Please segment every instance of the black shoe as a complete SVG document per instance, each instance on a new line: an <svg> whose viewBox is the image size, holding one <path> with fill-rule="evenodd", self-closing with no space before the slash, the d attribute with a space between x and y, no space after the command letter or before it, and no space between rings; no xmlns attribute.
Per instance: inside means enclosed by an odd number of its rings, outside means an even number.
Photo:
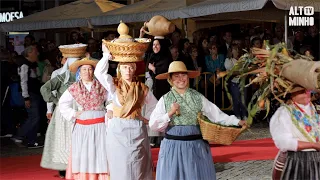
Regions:
<svg viewBox="0 0 320 180"><path fill-rule="evenodd" d="M59 171L59 177L64 179L66 174L66 171Z"/></svg>
<svg viewBox="0 0 320 180"><path fill-rule="evenodd" d="M34 149L43 147L45 145L35 142L37 143L32 144L28 144L28 148L30 149Z"/></svg>

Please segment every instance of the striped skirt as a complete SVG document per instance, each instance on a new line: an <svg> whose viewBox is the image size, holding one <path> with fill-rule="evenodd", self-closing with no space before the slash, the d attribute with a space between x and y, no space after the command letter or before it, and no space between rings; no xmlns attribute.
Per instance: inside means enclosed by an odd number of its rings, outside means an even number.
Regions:
<svg viewBox="0 0 320 180"><path fill-rule="evenodd" d="M290 151L288 152L280 152L275 162L273 172L273 179L276 180L280 179L284 180L288 180L313 179L320 179L320 152L314 151L302 151L294 152Z"/></svg>

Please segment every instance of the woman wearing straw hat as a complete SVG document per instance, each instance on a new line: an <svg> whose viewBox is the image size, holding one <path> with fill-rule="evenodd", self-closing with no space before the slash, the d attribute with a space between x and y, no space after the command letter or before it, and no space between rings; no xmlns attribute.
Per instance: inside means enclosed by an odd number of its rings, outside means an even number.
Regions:
<svg viewBox="0 0 320 180"><path fill-rule="evenodd" d="M64 57L67 58L62 68L54 71L51 76L51 80L50 80L43 85L40 90L44 100L47 102L47 115L49 122L48 128L46 134L44 148L40 165L41 167L49 169L59 170L59 177L64 178L70 152L71 140L71 130L73 125L70 121L66 121L61 114L58 104L59 99L68 87L75 82L75 75L70 72L69 68L71 64L80 59L81 56L84 56L85 50L79 51L78 50L78 54L68 54L65 52L70 51L77 50L77 48L72 45L67 45L60 49L62 52ZM53 107L54 108L53 115L52 113Z"/></svg>
<svg viewBox="0 0 320 180"><path fill-rule="evenodd" d="M213 122L228 125L239 125L244 126L246 122L238 119L234 116L230 116L224 113L215 105L208 100L201 94L195 90L189 88L189 78L194 78L200 75L199 71L188 71L184 63L180 61L175 61L170 64L168 72L157 76L156 79L167 79L173 88L160 99L150 118L149 126L153 130L165 132L165 138L162 142L160 149L156 177L157 180L172 179L195 180L195 179L208 180L212 180L216 179L214 164L209 146L202 138L197 118L198 112L201 112Z"/></svg>
<svg viewBox="0 0 320 180"><path fill-rule="evenodd" d="M292 179L320 179L320 129L320 119L316 109L311 100L311 91L300 87L291 90L290 99L287 104L280 107L272 117L270 123L270 131L275 144L279 151L279 152L274 163L273 174L273 180L283 179L287 180Z"/></svg>
<svg viewBox="0 0 320 180"><path fill-rule="evenodd" d="M68 163L67 175L67 179L70 178L68 171L71 170L74 179L81 180L103 180L108 178L107 173L108 173L106 136L105 111L104 104L107 99L108 91L100 84L98 80L94 79L93 72L96 65L97 61L85 58L70 65L70 71L76 73L76 82L73 84L64 92L59 101L60 110L63 117L68 121L74 122L75 124L72 131L71 152L71 162Z"/></svg>
<svg viewBox="0 0 320 180"><path fill-rule="evenodd" d="M134 53L138 50L130 49L123 54L114 52L114 49L109 48L113 55L118 54L112 59L119 62L117 77L114 82L110 79L110 75L107 74L108 66L109 51L103 44L102 48L104 52L103 58L99 61L94 74L105 87L111 86L115 86L116 89L113 95L113 101L112 105L113 109L113 116L108 116L108 131L107 135L108 155L108 162L111 180L152 180L152 163L149 139L146 125L151 113L157 104L157 100L147 86L142 83L137 81L134 77L136 66L135 62L141 61L143 60L141 56L143 52L138 55ZM140 44L139 42L132 42L135 48L145 52L147 45ZM106 42L107 46L121 47L126 45L126 43L120 43ZM145 117L141 116L142 107L146 105Z"/></svg>

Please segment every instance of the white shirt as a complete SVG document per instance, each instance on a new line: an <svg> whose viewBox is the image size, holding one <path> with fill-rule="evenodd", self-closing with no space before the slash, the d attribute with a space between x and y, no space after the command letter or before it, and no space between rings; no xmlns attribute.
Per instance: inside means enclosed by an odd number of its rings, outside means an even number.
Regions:
<svg viewBox="0 0 320 180"><path fill-rule="evenodd" d="M96 77L99 81L110 93L112 97L112 103L114 103L118 106L120 107L122 106L119 101L117 97L115 85L114 85L112 76L108 74L107 75L109 65L108 62L108 60L110 56L111 55L107 53L103 53L103 57L98 63L96 66L94 73ZM149 119L152 112L156 105L158 101L157 100L154 96L150 89L145 99L145 106L144 118ZM110 110L112 109L112 106L108 106L107 109Z"/></svg>
<svg viewBox="0 0 320 180"><path fill-rule="evenodd" d="M108 71L109 65L108 60L110 56L111 55L107 53L103 53L103 56L101 60L97 63L94 73L95 76L108 92L112 94L114 93L116 89L113 82L113 78L109 73L108 75Z"/></svg>
<svg viewBox="0 0 320 180"><path fill-rule="evenodd" d="M203 96L201 96L202 102L202 110L201 110L204 116L208 117L209 120L215 123L218 123L224 125L238 125L238 124L240 120L238 119L233 115L230 116L221 111L218 107ZM171 120L165 108L165 105L163 97L161 97L156 107L152 113L150 118L149 125L152 130L157 131L164 132L168 125Z"/></svg>
<svg viewBox="0 0 320 180"><path fill-rule="evenodd" d="M227 71L228 69L228 71L232 69L237 62L237 59L233 58L226 58L225 61L224 65L226 69Z"/></svg>
<svg viewBox="0 0 320 180"><path fill-rule="evenodd" d="M234 66L237 62L237 59L233 58L226 58L224 65L227 71L230 71ZM239 83L240 78L238 77L234 77L231 81L235 83Z"/></svg>
<svg viewBox="0 0 320 180"><path fill-rule="evenodd" d="M226 42L227 51L229 49L230 45L227 43Z"/></svg>
<svg viewBox="0 0 320 180"><path fill-rule="evenodd" d="M37 78L37 74L35 70L34 69L30 69L30 74L28 74L29 68L29 66L25 64L22 65L22 66L18 68L18 73L20 77L20 81L21 85L22 93L23 98L27 98L29 97L28 88L28 82L29 76L32 78Z"/></svg>
<svg viewBox="0 0 320 180"><path fill-rule="evenodd" d="M291 114L289 110L286 107L282 106L275 113L272 117L270 123L270 132L273 140L275 144L278 149L284 152L289 151L297 151L298 145L298 141L310 142L304 136L296 127L293 123L291 118ZM299 104L298 106L304 110L308 115L311 115L311 109L310 105L305 106ZM309 150L304 150L307 151Z"/></svg>

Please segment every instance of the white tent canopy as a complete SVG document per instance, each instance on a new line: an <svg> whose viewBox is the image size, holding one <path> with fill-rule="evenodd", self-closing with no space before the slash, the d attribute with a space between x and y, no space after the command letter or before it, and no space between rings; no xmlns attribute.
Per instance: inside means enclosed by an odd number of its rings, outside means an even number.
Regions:
<svg viewBox="0 0 320 180"><path fill-rule="evenodd" d="M70 3L33 14L21 19L15 20L13 22L5 23L1 24L1 30L6 32L15 31L24 31L45 29L66 28L82 27L86 27L90 26L90 18L92 17L101 15L106 12L119 8L126 6L111 1L105 0L79 0L74 2Z"/></svg>
<svg viewBox="0 0 320 180"><path fill-rule="evenodd" d="M91 20L92 24L96 25L100 25L117 24L121 20L125 22L141 22L146 21L150 19L155 15L161 15L169 19L188 18L228 12L233 12L253 10L257 9L261 9L265 4L267 0L205 0L207 1L201 0L196 1L186 0L146 0L121 8L105 13L101 16L92 18ZM242 4L251 4L247 6Z"/></svg>
<svg viewBox="0 0 320 180"><path fill-rule="evenodd" d="M290 10L290 7L295 6L310 6L314 7L314 11L316 12L320 12L320 0L271 0L275 6L276 7L279 9L286 10Z"/></svg>
<svg viewBox="0 0 320 180"><path fill-rule="evenodd" d="M237 18L247 21L252 20L266 20L270 21L283 18L284 10L289 10L291 6L313 6L316 13L320 11L320 0L145 0L126 6L105 0L81 0L37 13L9 23L4 23L0 25L2 31L24 31L44 29L83 27L90 25L96 26L118 24L121 20L127 23L134 22L142 22L150 20L154 15L161 15L171 20L182 18L212 18L212 20L234 20ZM273 3L273 7L275 13L263 14L259 11L264 8L268 1Z"/></svg>
<svg viewBox="0 0 320 180"><path fill-rule="evenodd" d="M291 6L313 6L315 11L318 12L320 11L320 0L193 0L146 0L128 6L104 13L102 16L97 17L93 17L91 20L92 24L97 25L102 25L117 24L121 20L125 22L141 22L146 21L150 19L155 15L161 15L171 20L181 18L189 18L206 16L211 15L221 14L222 19L225 19L221 13L241 12L244 16L246 11L260 10L265 6L268 1L272 1L275 7L282 10L289 10ZM255 18L252 15L251 18Z"/></svg>

